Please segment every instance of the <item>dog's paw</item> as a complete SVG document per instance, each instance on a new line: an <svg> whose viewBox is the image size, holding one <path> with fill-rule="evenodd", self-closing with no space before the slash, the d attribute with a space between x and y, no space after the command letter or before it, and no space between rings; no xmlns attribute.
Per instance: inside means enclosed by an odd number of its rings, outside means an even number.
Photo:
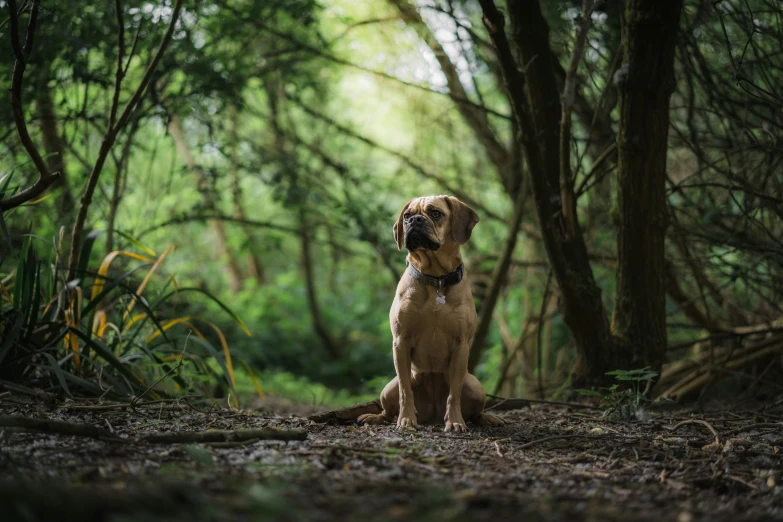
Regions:
<svg viewBox="0 0 783 522"><path fill-rule="evenodd" d="M454 421L448 420L446 422L444 431L447 432L451 431L458 432L466 432L468 431L465 423L463 419L459 419Z"/></svg>
<svg viewBox="0 0 783 522"><path fill-rule="evenodd" d="M406 428L416 428L417 424L416 415L403 415L401 414L398 418L397 423L397 427L402 430Z"/></svg>
<svg viewBox="0 0 783 522"><path fill-rule="evenodd" d="M372 425L381 424L386 422L386 418L381 414L363 414L358 417L358 422L365 424Z"/></svg>
<svg viewBox="0 0 783 522"><path fill-rule="evenodd" d="M504 419L494 414L482 413L474 420L474 424L481 426L498 426L503 425L506 423Z"/></svg>

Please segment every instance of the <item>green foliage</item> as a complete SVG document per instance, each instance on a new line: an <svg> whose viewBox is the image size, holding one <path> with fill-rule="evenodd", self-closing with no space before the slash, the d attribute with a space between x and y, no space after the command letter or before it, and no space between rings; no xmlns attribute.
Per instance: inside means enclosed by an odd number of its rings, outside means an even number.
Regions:
<svg viewBox="0 0 783 522"><path fill-rule="evenodd" d="M33 141L46 159L61 159L64 185L52 188L43 201L0 216L0 272L9 297L3 297L0 367L8 380L38 382L74 393L133 395L152 382L172 368L191 330L186 365L162 383L159 391L171 392L175 376L183 387L229 391L232 369L217 331L224 333L233 353L257 372L263 389L279 387L280 394L316 404L333 388L335 403L380 387L393 373L388 311L406 257L392 241L390 228L402 204L415 195L463 192L476 201L481 221L463 252L479 310L504 237L513 200L485 142L494 138L510 159L521 159L511 109L477 2L417 2L419 13L454 65L465 95L478 111L466 118L463 105L450 98L439 54L428 48L425 29L404 23L388 0L187 1L175 34L130 124L121 131L102 174L86 223L95 231L85 238L78 283L63 281L61 252L68 249L69 229L108 120L116 77L118 33L114 5L61 0L43 5L23 85L22 108ZM781 274L780 249L780 111L774 108L781 95L778 13L767 0L723 1L708 12L700 2L687 0L676 65L668 161L671 225L666 251L687 300L722 328L773 321L780 316ZM597 7L578 81L579 100L574 112L574 183L585 190L577 202L596 281L609 311L615 291L617 182L612 175L615 153L601 156L602 131L614 143L618 93L611 78L619 64L621 5L606 1ZM576 352L567 328L555 305L544 311L541 361L537 357L538 335L512 355L519 337L537 327L548 266L532 212L525 216L525 242L517 248L477 373L490 392L499 384L499 369L513 356L505 381L516 395L551 392L566 380ZM160 42L171 4L126 0L124 6L126 78L119 93L122 108ZM10 104L0 103L0 198L35 181L36 173L17 137ZM575 2L540 2L556 64L567 67L579 10ZM157 274L141 297L135 292L151 262L121 256L112 263L99 299L87 294L108 251L125 250L149 257L144 244L159 252L176 242L179 255L165 259L170 278ZM669 323L669 344L685 344L704 335L677 302L667 301ZM8 93L14 58L6 29L0 35L0 91ZM301 230L308 231L314 283L308 290L302 268ZM309 291L339 355L330 354L314 325ZM109 328L98 337L91 322L102 311L123 336ZM129 326L123 312L134 299L137 312L151 315ZM63 313L83 307L74 331L64 328ZM60 238L47 250L24 234ZM43 94L50 94L54 122L42 117ZM174 143L171 121L180 120L185 143ZM256 387L237 367L236 378L250 395ZM66 338L81 348L78 374L74 351L64 345ZM240 312L251 338L226 308ZM629 396L616 401L615 410L638 398ZM28 14L20 17L23 38Z"/></svg>
<svg viewBox="0 0 783 522"><path fill-rule="evenodd" d="M646 383L658 377L658 373L648 367L632 370L616 370L605 373L620 382L612 385L607 388L601 388L597 390L578 389L577 392L584 396L600 398L599 406L604 410L603 416L627 420L644 418L646 406L650 403L650 400L641 389L641 385Z"/></svg>

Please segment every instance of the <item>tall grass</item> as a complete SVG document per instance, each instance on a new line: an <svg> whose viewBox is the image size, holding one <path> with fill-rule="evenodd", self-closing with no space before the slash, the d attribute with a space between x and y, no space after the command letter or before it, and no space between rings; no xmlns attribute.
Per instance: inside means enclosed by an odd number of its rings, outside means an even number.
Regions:
<svg viewBox="0 0 783 522"><path fill-rule="evenodd" d="M20 249L14 253L9 239L10 254L0 266L10 267L0 277L0 384L17 392L34 394L36 389L73 395L126 398L148 395L155 399L187 391L206 393L218 387L226 394L236 398L234 364L226 337L214 322L197 316L174 317L167 313L184 296L199 293L218 304L246 334L250 334L241 319L210 293L198 288L178 288L173 277L161 277L162 267L173 246L159 254L129 237L124 236L131 248L108 253L94 271L87 266L99 231L88 235L83 245L76 279L67 282L61 262L64 229L52 242L31 234L25 235ZM259 394L264 393L253 376Z"/></svg>

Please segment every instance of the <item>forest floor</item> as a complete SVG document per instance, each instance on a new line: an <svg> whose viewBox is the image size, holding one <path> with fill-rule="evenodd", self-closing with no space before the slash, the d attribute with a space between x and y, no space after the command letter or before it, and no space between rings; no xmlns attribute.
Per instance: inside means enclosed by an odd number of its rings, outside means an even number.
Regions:
<svg viewBox="0 0 783 522"><path fill-rule="evenodd" d="M488 428L471 427L468 433L446 434L436 425L402 433L392 426L321 425L295 415L223 410L198 410L184 402L145 405L132 409L126 406L69 401L47 405L0 397L0 419L21 416L86 424L109 431L114 440L0 428L0 518L3 522L56 520L103 521L222 520L273 521L423 521L427 520L490 521L522 518L531 521L619 520L696 521L783 520L783 414L772 410L652 413L646 421L620 422L602 418L598 412L545 405L502 413L507 425ZM307 440L209 444L158 444L141 438L151 432L254 428L262 427L306 430Z"/></svg>

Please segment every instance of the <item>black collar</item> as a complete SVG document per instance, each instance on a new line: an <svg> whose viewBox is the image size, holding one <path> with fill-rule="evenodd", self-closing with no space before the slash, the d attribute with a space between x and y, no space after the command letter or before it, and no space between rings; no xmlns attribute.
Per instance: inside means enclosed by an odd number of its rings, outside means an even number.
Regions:
<svg viewBox="0 0 783 522"><path fill-rule="evenodd" d="M463 277L463 264L461 263L456 270L443 276L438 277L424 274L414 267L410 262L405 260L412 278L416 280L430 286L441 289L445 287L455 285L461 281Z"/></svg>

